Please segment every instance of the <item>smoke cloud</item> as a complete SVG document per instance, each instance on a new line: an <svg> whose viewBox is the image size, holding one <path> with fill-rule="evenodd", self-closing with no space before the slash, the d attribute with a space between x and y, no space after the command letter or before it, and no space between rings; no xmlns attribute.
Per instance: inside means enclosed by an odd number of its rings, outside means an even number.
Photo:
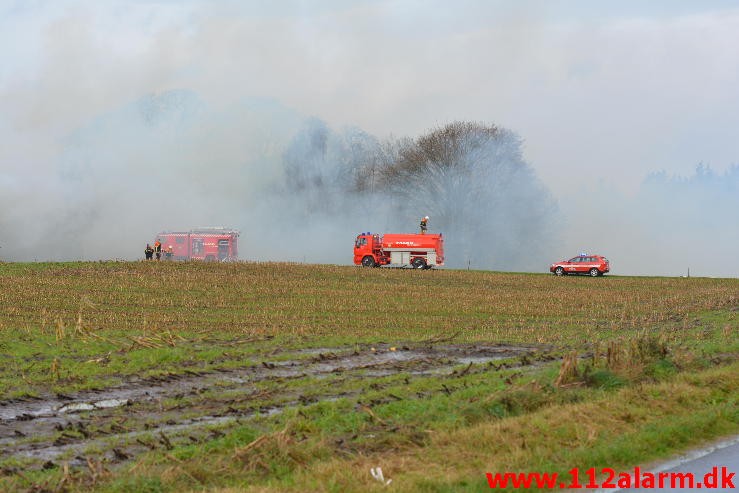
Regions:
<svg viewBox="0 0 739 493"><path fill-rule="evenodd" d="M241 229L241 258L349 264L353 237L359 231L416 231L421 215L431 215L431 229L446 234L449 266L507 270L546 271L551 262L585 251L608 255L617 274L710 275L739 277L739 233L735 127L739 73L735 52L739 10L684 7L644 10L631 4L618 13L593 11L589 3L534 8L468 3L458 6L388 2L328 2L319 7L287 2L271 8L228 2L113 2L108 5L73 2L18 2L0 6L0 133L0 260L136 259L158 231L223 225ZM502 124L494 138L468 140L449 160L425 158L415 171L401 166L424 139L453 121Z"/></svg>
<svg viewBox="0 0 739 493"><path fill-rule="evenodd" d="M618 273L683 276L739 277L739 263L736 258L739 238L739 166L731 166L723 173L715 173L710 167L700 164L690 176L670 175L663 171L649 174L644 180L636 194L627 195L603 183L597 184L591 189L576 189L563 204L567 221L563 257L584 250L605 255L611 259L613 271Z"/></svg>
<svg viewBox="0 0 739 493"><path fill-rule="evenodd" d="M431 230L446 233L448 266L536 270L536 257L553 231L555 204L522 156L520 139L510 131L474 124L453 124L418 138L381 140L353 126L337 131L316 117L304 118L272 101L249 100L217 110L192 91L178 90L147 96L96 118L69 135L52 176L45 181L49 192L23 200L34 212L33 228L19 228L23 218L11 218L8 230L24 230L22 235L8 235L5 249L11 260L138 258L143 245L161 231L216 224L241 229L241 255L248 259L346 263L351 261L353 237L361 231L415 232L421 215L432 214Z"/></svg>

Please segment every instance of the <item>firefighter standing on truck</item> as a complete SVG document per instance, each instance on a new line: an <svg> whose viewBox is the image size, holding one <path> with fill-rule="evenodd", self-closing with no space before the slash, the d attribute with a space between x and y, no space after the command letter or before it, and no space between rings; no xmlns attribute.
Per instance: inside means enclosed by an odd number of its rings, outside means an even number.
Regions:
<svg viewBox="0 0 739 493"><path fill-rule="evenodd" d="M161 242L157 239L154 244L154 251L156 258L158 262L161 258L162 249Z"/></svg>
<svg viewBox="0 0 739 493"><path fill-rule="evenodd" d="M427 229L427 225L429 218L430 217L426 216L422 218L420 222L420 234L426 234Z"/></svg>

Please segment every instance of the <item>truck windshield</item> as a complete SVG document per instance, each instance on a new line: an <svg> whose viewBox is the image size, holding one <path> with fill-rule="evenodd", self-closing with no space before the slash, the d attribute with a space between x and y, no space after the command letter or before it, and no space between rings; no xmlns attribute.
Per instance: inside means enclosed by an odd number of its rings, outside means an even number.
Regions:
<svg viewBox="0 0 739 493"><path fill-rule="evenodd" d="M367 244L367 241L366 237L358 237L355 244L355 248L359 248L362 246Z"/></svg>

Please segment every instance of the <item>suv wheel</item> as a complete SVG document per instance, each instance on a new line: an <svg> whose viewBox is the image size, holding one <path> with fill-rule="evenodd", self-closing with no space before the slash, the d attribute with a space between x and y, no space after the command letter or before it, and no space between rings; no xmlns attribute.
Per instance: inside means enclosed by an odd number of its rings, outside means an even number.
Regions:
<svg viewBox="0 0 739 493"><path fill-rule="evenodd" d="M591 268L589 272L590 276L595 277L596 277L600 275L600 271L596 268Z"/></svg>
<svg viewBox="0 0 739 493"><path fill-rule="evenodd" d="M559 266L554 270L555 275L559 276L563 276L565 273L563 267Z"/></svg>

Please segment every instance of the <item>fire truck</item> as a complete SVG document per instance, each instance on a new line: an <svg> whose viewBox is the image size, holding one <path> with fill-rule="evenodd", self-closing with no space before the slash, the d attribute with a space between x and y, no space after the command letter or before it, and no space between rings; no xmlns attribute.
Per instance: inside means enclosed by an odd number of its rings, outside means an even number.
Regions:
<svg viewBox="0 0 739 493"><path fill-rule="evenodd" d="M359 234L356 238L354 250L354 264L369 267L385 266L406 267L411 267L419 269L428 269L434 266L444 266L443 234L372 234L368 232Z"/></svg>
<svg viewBox="0 0 739 493"><path fill-rule="evenodd" d="M237 238L239 237L239 231L220 227L210 227L208 228L199 228L184 232L160 232L157 236L157 240L161 242L164 257L178 260L232 261L238 258Z"/></svg>

